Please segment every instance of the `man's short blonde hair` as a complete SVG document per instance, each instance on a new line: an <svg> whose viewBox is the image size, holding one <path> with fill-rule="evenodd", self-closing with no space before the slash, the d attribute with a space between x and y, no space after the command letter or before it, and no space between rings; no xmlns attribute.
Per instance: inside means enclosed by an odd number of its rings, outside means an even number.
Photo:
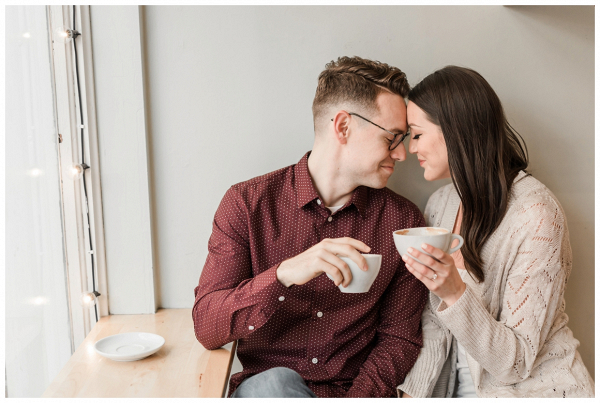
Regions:
<svg viewBox="0 0 600 403"><path fill-rule="evenodd" d="M325 70L320 73L318 80L318 84L312 108L315 127L318 121L336 105L343 104L353 104L365 111L378 112L377 97L381 92L387 90L404 98L408 96L410 89L405 73L399 69L384 63L356 57L341 57L327 64Z"/></svg>

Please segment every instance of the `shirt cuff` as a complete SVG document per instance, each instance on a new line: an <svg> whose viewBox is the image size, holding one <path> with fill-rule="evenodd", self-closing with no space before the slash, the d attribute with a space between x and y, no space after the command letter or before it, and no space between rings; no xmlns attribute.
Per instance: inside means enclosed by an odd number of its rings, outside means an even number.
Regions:
<svg viewBox="0 0 600 403"><path fill-rule="evenodd" d="M280 264L280 263L254 277L251 293L256 296L262 296L263 300L260 316L266 322L272 315L285 301L290 291L290 288L284 286L277 278L277 270Z"/></svg>

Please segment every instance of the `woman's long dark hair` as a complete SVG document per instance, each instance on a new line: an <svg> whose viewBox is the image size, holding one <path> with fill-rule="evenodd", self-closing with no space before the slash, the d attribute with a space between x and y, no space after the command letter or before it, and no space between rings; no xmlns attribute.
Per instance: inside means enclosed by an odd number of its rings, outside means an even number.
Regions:
<svg viewBox="0 0 600 403"><path fill-rule="evenodd" d="M528 154L524 140L507 122L500 100L486 80L478 73L470 69L454 66L448 66L426 77L410 91L408 99L424 111L431 122L441 127L448 153L449 169L453 183L462 202L463 214L460 233L465 242L461 250L465 264L465 269L480 282L484 280L483 263L480 255L482 247L499 225L507 210L509 196L512 184L519 171L526 170L528 163Z"/></svg>

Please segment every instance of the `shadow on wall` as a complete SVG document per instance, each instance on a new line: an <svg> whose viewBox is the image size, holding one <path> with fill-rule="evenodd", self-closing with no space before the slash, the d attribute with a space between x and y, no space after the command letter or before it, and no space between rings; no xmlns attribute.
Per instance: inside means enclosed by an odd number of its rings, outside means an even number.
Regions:
<svg viewBox="0 0 600 403"><path fill-rule="evenodd" d="M519 17L540 23L549 27L555 30L562 30L565 35L575 37L567 39L594 43L595 13L594 6L504 6L515 13L515 17Z"/></svg>

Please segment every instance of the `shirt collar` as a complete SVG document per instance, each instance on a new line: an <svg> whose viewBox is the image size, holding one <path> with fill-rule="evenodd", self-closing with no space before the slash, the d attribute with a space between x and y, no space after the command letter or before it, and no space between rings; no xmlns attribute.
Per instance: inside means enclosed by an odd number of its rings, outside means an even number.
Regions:
<svg viewBox="0 0 600 403"><path fill-rule="evenodd" d="M298 208L301 208L319 197L314 186L308 170L308 158L311 152L309 150L297 164L295 168L295 185L297 196Z"/></svg>
<svg viewBox="0 0 600 403"><path fill-rule="evenodd" d="M361 217L365 217L366 210L367 206L368 196L368 188L364 186L358 186L353 193L350 203L355 205Z"/></svg>
<svg viewBox="0 0 600 403"><path fill-rule="evenodd" d="M319 197L309 173L308 168L308 158L311 152L309 150L296 165L295 170L295 177L298 209L303 207ZM350 201L346 205L354 204L359 211L360 215L364 217L366 210L368 198L368 188L364 186L359 186L353 193Z"/></svg>

